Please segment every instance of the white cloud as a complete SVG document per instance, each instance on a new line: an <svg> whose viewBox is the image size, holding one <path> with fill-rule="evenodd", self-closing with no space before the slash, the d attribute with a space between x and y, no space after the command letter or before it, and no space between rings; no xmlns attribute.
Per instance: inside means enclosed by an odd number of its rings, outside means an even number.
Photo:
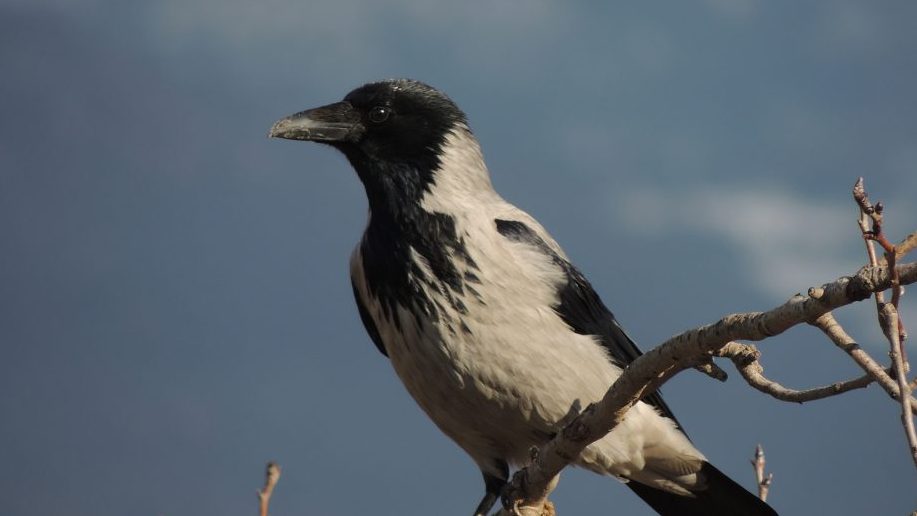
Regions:
<svg viewBox="0 0 917 516"><path fill-rule="evenodd" d="M819 202L778 188L708 186L700 189L676 192L662 192L658 190L634 189L621 193L613 205L622 221L639 215L639 221L624 225L644 234L653 233L661 237L667 234L688 232L720 237L739 250L750 282L764 294L781 297L855 271L860 265L852 251L858 244L858 231L855 221L855 211L851 204Z"/></svg>

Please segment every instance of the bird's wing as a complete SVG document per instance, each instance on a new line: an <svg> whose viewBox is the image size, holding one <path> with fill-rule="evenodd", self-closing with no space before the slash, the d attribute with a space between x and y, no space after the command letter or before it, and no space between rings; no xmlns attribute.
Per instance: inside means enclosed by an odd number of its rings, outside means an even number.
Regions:
<svg viewBox="0 0 917 516"><path fill-rule="evenodd" d="M352 285L354 297L356 302L360 318L371 339L379 351L388 358L388 354L385 348L378 330L365 305L356 286L352 281Z"/></svg>
<svg viewBox="0 0 917 516"><path fill-rule="evenodd" d="M622 369L643 354L633 341L624 331L587 280L570 262L542 237L525 223L515 220L495 219L497 231L509 240L530 245L547 255L564 274L565 280L558 290L559 303L553 309L575 333L594 336L608 353L612 361ZM658 391L641 400L654 406L665 416L679 424Z"/></svg>

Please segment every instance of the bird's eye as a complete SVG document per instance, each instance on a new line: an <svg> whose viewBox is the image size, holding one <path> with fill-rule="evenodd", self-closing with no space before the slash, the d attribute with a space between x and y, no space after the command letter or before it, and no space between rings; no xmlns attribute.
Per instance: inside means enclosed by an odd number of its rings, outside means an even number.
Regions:
<svg viewBox="0 0 917 516"><path fill-rule="evenodd" d="M375 106L369 113L369 120L376 124L381 123L386 121L389 117L391 113L391 109L387 107L381 106Z"/></svg>

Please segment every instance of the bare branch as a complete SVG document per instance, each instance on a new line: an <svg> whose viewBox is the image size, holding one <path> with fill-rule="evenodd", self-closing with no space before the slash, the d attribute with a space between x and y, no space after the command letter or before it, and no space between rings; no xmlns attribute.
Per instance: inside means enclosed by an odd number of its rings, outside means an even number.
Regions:
<svg viewBox="0 0 917 516"><path fill-rule="evenodd" d="M878 265L874 244L874 240L869 236L873 233L870 227L870 215L876 216L875 209L869 200L864 187L863 178L859 177L853 188L853 196L860 209L860 215L858 218L858 224L864 239L868 258L868 265L873 266ZM875 293L875 300L877 304L884 302L884 293L880 291ZM878 227L881 228L881 214L878 217Z"/></svg>
<svg viewBox="0 0 917 516"><path fill-rule="evenodd" d="M754 468L756 475L756 483L758 487L759 497L762 501L766 501L773 478L773 473L765 475L765 469L766 461L763 448L759 443L756 447L754 456L751 462Z"/></svg>
<svg viewBox="0 0 917 516"><path fill-rule="evenodd" d="M561 470L577 458L586 446L605 435L622 421L629 408L680 371L708 361L709 357L732 340L760 340L779 334L796 325L812 321L834 309L869 297L874 292L889 288L891 280L886 267L865 267L852 277L844 277L820 287L817 296L796 295L785 303L767 312L744 313L729 315L712 324L689 330L672 338L633 361L608 390L601 401L588 407L565 426L552 440L545 444L532 464L516 473L503 494L504 507L522 507L535 509L530 514L539 514L550 491L550 485ZM917 262L899 265L899 280L903 285L917 281Z"/></svg>
<svg viewBox="0 0 917 516"><path fill-rule="evenodd" d="M906 236L900 243L895 246L896 250L896 257L901 258L917 247L917 231L916 231Z"/></svg>
<svg viewBox="0 0 917 516"><path fill-rule="evenodd" d="M898 400L901 392L895 380L890 376L889 372L878 363L865 351L858 345L829 312L821 316L814 321L810 323L823 331L836 346L843 350L869 375L874 378L881 387L894 399ZM911 406L917 415L917 399L911 398Z"/></svg>
<svg viewBox="0 0 917 516"><path fill-rule="evenodd" d="M279 465L273 462L269 462L266 467L265 482L264 487L257 492L259 500L260 512L259 511L260 516L268 516L270 501L273 490L279 479L281 474L281 469Z"/></svg>
<svg viewBox="0 0 917 516"><path fill-rule="evenodd" d="M896 264L898 254L896 248L887 238L882 229L883 219L883 205L878 201L874 206L869 199L864 187L863 177L859 177L853 188L853 196L860 209L859 225L867 246L867 252L870 266L877 266L878 262L872 242L878 243L883 248L885 261L890 271L892 295L892 302L896 310L898 309L902 290L897 271ZM907 339L907 333L903 322L899 317L897 321L898 326L899 340L903 342ZM875 298L877 311L881 311L884 300L884 293L876 292ZM886 320L880 314L880 325ZM868 227L868 219L872 220L872 228ZM905 354L904 362L907 362Z"/></svg>
<svg viewBox="0 0 917 516"><path fill-rule="evenodd" d="M896 262L899 256L897 248L889 242L882 230L882 206L878 202L874 207L870 202L863 186L862 176L854 185L853 196L861 211L860 227L866 242L870 265L878 264L871 240L879 243L883 248L885 261L888 267L892 292L891 303L884 303L884 297L876 293L876 303L880 325L889 343L890 348L889 355L892 360L902 411L902 420L912 460L917 467L917 434L915 430L911 392L906 376L909 371L909 365L903 344L907 338L907 332L898 311L901 296L903 291ZM868 215L872 221L872 228L868 232L865 228L865 220ZM910 236L902 242L908 244Z"/></svg>
<svg viewBox="0 0 917 516"><path fill-rule="evenodd" d="M890 344L890 355L892 359L898 386L903 395L899 397L902 407L902 420L909 447L910 455L917 466L917 431L915 431L914 418L912 410L910 391L905 371L905 363L903 357L901 342L899 338L897 315L897 310L892 303L887 303L882 307L881 314L886 321L886 336Z"/></svg>
<svg viewBox="0 0 917 516"><path fill-rule="evenodd" d="M883 221L882 214L883 208L881 203L874 206L869 199L865 190L863 177L859 177L854 186L852 191L854 199L860 208L861 212L869 217L873 223L881 226Z"/></svg>
<svg viewBox="0 0 917 516"><path fill-rule="evenodd" d="M867 374L857 378L801 391L787 388L763 375L763 367L758 360L760 359L760 352L755 346L734 342L730 342L714 354L731 359L745 380L755 389L783 401L800 403L817 400L837 395L852 390L866 387L877 380L871 375Z"/></svg>
<svg viewBox="0 0 917 516"><path fill-rule="evenodd" d="M896 258L899 259L905 256L917 247L917 231L911 233L904 238L897 244L894 246L896 250ZM884 258L879 259L878 265L884 265L887 263Z"/></svg>
<svg viewBox="0 0 917 516"><path fill-rule="evenodd" d="M867 236L871 233L868 222L868 217L866 213L861 211L861 214L858 221L861 231L864 237L864 241L866 248L869 266L877 266L878 264L875 248L875 241ZM879 291L875 293L875 303L884 303L884 292Z"/></svg>

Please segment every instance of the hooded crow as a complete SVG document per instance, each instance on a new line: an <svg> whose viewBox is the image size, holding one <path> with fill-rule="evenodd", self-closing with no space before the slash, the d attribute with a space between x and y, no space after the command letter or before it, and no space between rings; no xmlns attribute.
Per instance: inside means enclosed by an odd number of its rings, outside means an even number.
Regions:
<svg viewBox="0 0 917 516"><path fill-rule="evenodd" d="M533 446L541 446L560 430L572 408L599 400L620 374L641 352L553 238L533 217L503 199L493 188L479 145L463 113L446 95L419 81L400 79L367 84L349 93L342 101L291 115L274 123L270 137L321 142L341 150L357 173L368 198L370 220L350 260L352 285L360 317L377 349L388 358L407 391L440 429L470 455L483 474L486 493L474 511L477 516L488 513L507 481L510 467L524 465ZM771 508L712 466L692 444L658 393L639 401L609 434L589 446L575 461L579 467L620 479L661 515L775 515Z"/></svg>

